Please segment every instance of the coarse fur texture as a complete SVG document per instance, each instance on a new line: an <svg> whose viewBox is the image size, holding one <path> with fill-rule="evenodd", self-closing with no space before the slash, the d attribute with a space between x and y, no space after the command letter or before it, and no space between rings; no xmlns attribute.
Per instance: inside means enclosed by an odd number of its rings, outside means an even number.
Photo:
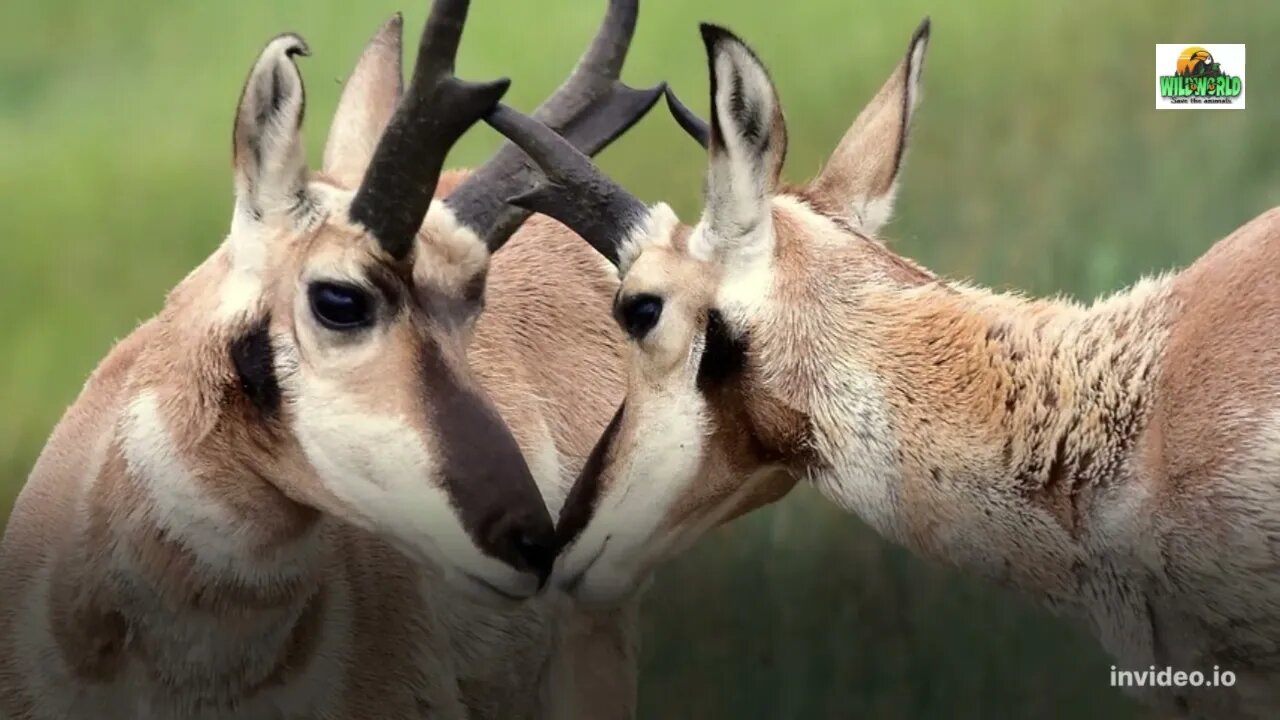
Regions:
<svg viewBox="0 0 1280 720"><path fill-rule="evenodd" d="M1052 609L1084 621L1122 669L1229 670L1235 686L1137 690L1160 711L1176 717L1272 718L1280 711L1280 359L1275 351L1280 304L1280 208L1263 214L1224 239L1186 270L1145 280L1088 306L1061 299L1035 300L948 281L895 254L876 238L892 207L928 39L927 21L912 39L903 61L853 125L814 182L790 189L776 183L783 123L776 94L756 56L725 30L704 30L714 78L706 212L694 228L671 222L665 205L651 209L662 235L616 237L629 248L618 303L643 295L662 299L661 318L632 343L627 397L571 493L571 545L561 554L553 581L587 601L606 603L629 594L653 568L710 526L780 497L802 479L885 535L919 552L1028 593Z"/></svg>
<svg viewBox="0 0 1280 720"><path fill-rule="evenodd" d="M606 611L580 610L553 593L514 603L539 589L535 569L503 543L514 523L550 521L545 503L558 506L623 392L621 335L603 313L618 285L594 252L561 225L536 216L491 260L482 242L435 202L406 263L389 257L345 212L398 98L401 22L396 16L373 38L344 89L319 173L307 171L299 133L305 100L293 57L306 52L300 38L286 34L267 45L247 80L235 129L236 208L227 241L170 293L162 310L113 348L53 432L13 509L0 548L0 714L7 720L253 720L379 718L630 718L635 709L635 605ZM341 282L367 293L375 318L356 331L334 330L313 317L315 284ZM457 171L441 177L435 195L443 198L467 176Z"/></svg>

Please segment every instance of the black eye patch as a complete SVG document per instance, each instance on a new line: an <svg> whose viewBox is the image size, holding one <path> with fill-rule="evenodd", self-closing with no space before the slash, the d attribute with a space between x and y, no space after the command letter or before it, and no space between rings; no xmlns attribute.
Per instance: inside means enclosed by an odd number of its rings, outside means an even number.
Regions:
<svg viewBox="0 0 1280 720"><path fill-rule="evenodd" d="M241 389L263 419L270 419L279 412L282 398L281 390L274 368L274 353L269 330L270 320L269 315L247 329L230 343L229 353L237 373Z"/></svg>
<svg viewBox="0 0 1280 720"><path fill-rule="evenodd" d="M747 343L746 337L733 334L718 310L709 311L705 334L705 344L698 371L696 383L700 391L705 391L741 373L746 365Z"/></svg>

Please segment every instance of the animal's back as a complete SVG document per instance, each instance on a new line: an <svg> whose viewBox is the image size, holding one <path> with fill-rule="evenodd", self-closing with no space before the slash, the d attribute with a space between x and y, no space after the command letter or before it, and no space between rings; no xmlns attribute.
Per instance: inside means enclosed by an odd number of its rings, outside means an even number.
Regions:
<svg viewBox="0 0 1280 720"><path fill-rule="evenodd" d="M1214 665L1237 673L1241 710L1280 707L1280 208L1262 214L1219 242L1172 281L1171 324L1152 403L1150 420L1138 454L1151 525L1152 557L1159 558L1153 611L1156 642L1176 669L1212 671ZM1231 706L1214 707L1232 694L1208 689L1196 693L1211 712L1230 717Z"/></svg>

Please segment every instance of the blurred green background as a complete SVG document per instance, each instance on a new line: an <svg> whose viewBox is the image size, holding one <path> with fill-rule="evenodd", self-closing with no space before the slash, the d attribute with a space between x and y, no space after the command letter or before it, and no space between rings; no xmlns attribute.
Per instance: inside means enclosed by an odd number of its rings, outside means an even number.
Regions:
<svg viewBox="0 0 1280 720"><path fill-rule="evenodd" d="M809 177L898 59L921 17L934 17L923 108L910 151L899 218L888 232L899 250L948 275L1041 294L1095 295L1194 258L1215 240L1280 200L1280 51L1269 42L1280 23L1280 3L1117 0L1034 3L1010 0L876 2L725 0L646 0L626 77L636 86L667 78L695 108L706 108L705 64L695 22L721 21L749 39L772 68L790 122L790 179ZM110 345L160 306L165 292L218 244L229 222L231 117L244 74L265 40L284 29L301 32L315 53L301 64L309 85L309 145L316 160L342 79L368 36L393 10L405 10L407 28L419 27L427 3L392 0L340 3L324 1L6 0L0 34L0 302L6 336L0 362L0 512L3 516L53 424ZM781 504L721 530L662 572L647 599L642 677L642 718L794 718L1145 717L1108 685L1110 662L1079 632L1012 596L905 555L803 489ZM476 0L463 46L460 74L477 80L507 73L516 81L508 102L529 109L568 72L602 14L603 0ZM1247 111L1157 112L1153 106L1153 45L1182 42L1249 42ZM603 155L604 166L646 200L669 200L687 220L697 217L702 157L660 110ZM453 165L477 164L498 144L494 133L479 127L455 150Z"/></svg>

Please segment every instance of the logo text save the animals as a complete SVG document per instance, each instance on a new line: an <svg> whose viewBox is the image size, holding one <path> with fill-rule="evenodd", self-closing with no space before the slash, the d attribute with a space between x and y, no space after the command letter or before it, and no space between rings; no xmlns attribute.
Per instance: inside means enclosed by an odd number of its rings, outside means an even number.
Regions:
<svg viewBox="0 0 1280 720"><path fill-rule="evenodd" d="M1204 45L1200 44L1158 44L1156 48L1156 108L1161 109L1243 109L1245 105L1245 44Z"/></svg>

